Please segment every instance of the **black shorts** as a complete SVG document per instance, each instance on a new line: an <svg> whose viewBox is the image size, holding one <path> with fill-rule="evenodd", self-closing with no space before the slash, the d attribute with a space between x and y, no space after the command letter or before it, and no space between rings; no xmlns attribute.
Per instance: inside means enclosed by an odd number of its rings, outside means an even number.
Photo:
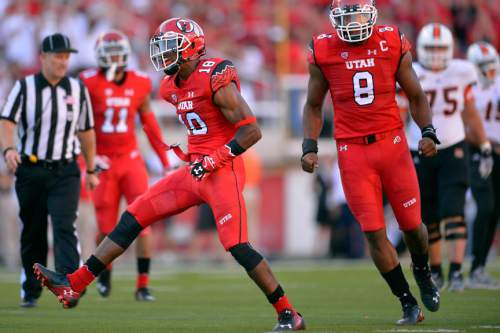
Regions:
<svg viewBox="0 0 500 333"><path fill-rule="evenodd" d="M209 231L216 230L216 223L212 210L208 204L204 203L199 206L197 223L196 228L196 230L201 231Z"/></svg>
<svg viewBox="0 0 500 333"><path fill-rule="evenodd" d="M468 170L468 148L463 140L462 141L447 148L439 150L437 155L431 158L425 158L421 156L415 151L411 152L415 165L419 181L421 196L421 201L422 219L425 224L433 224L438 223L445 218L457 216L464 216L465 195L469 184L468 179L469 175Z"/></svg>

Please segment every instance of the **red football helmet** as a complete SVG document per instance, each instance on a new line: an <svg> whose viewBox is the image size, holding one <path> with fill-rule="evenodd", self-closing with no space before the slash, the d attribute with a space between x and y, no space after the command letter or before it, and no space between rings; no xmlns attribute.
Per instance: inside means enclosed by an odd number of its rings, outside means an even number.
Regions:
<svg viewBox="0 0 500 333"><path fill-rule="evenodd" d="M375 0L333 0L330 10L329 18L340 39L347 42L358 42L366 40L371 36L377 17L377 10L375 6Z"/></svg>
<svg viewBox="0 0 500 333"><path fill-rule="evenodd" d="M172 18L162 22L157 30L150 40L150 57L154 67L158 71L163 70L166 74L171 75L177 72L179 65L185 62L199 58L205 54L205 39L203 31L199 25L194 21L190 19L178 18Z"/></svg>
<svg viewBox="0 0 500 333"><path fill-rule="evenodd" d="M130 44L128 38L120 31L113 30L102 34L97 38L95 46L95 53L98 66L104 68L109 68L113 66L119 67L123 67L127 66L128 58L130 51Z"/></svg>

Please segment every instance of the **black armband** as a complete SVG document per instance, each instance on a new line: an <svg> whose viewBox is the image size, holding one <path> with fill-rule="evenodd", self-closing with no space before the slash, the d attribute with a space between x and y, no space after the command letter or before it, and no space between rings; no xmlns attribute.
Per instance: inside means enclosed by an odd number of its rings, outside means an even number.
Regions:
<svg viewBox="0 0 500 333"><path fill-rule="evenodd" d="M231 140L226 146L230 149L232 155L237 156L245 152L246 150L245 148L241 147L235 139Z"/></svg>
<svg viewBox="0 0 500 333"><path fill-rule="evenodd" d="M436 130L432 124L431 124L422 128L421 131L422 138L424 138L426 137L431 139L435 144L439 144L441 143L437 137Z"/></svg>
<svg viewBox="0 0 500 333"><path fill-rule="evenodd" d="M313 153L318 153L318 145L317 140L312 139L304 138L302 145L302 152L303 152L302 156L312 152Z"/></svg>

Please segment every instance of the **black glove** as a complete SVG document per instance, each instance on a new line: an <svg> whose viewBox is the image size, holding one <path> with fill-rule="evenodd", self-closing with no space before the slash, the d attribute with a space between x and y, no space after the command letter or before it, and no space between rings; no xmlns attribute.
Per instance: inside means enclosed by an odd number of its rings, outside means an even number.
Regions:
<svg viewBox="0 0 500 333"><path fill-rule="evenodd" d="M436 132L436 130L432 124L428 125L421 129L421 132L422 138L426 137L431 139L436 145L441 143L437 137Z"/></svg>

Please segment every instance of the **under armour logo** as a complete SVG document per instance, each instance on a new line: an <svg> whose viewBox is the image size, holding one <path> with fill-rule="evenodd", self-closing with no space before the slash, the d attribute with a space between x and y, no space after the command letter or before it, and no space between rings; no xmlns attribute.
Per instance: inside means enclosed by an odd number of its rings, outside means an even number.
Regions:
<svg viewBox="0 0 500 333"><path fill-rule="evenodd" d="M288 328L292 329L292 324L280 324L279 327L282 328Z"/></svg>
<svg viewBox="0 0 500 333"><path fill-rule="evenodd" d="M74 296L76 293L72 290L65 290L63 291L65 296Z"/></svg>
<svg viewBox="0 0 500 333"><path fill-rule="evenodd" d="M339 146L339 151L347 151L348 147L347 145L343 145Z"/></svg>
<svg viewBox="0 0 500 333"><path fill-rule="evenodd" d="M393 144L397 144L401 142L401 138L400 136L396 136L395 138L394 136L393 143Z"/></svg>
<svg viewBox="0 0 500 333"><path fill-rule="evenodd" d="M369 48L368 53L368 55L376 55L377 54L377 50L375 49L370 50Z"/></svg>
<svg viewBox="0 0 500 333"><path fill-rule="evenodd" d="M193 173L197 176L202 174L203 172L203 167L200 165L197 166L192 169Z"/></svg>

